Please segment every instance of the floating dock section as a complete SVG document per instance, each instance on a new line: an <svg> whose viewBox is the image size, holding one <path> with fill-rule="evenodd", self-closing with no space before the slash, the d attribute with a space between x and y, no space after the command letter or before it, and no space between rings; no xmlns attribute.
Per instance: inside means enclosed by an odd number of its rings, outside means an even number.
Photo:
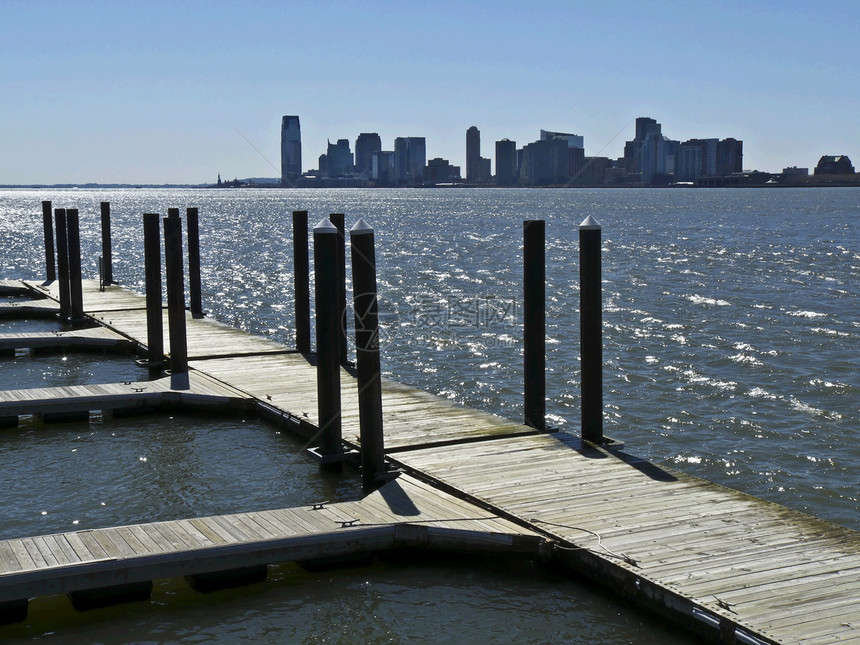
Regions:
<svg viewBox="0 0 860 645"><path fill-rule="evenodd" d="M37 595L71 592L75 603L100 602L94 590L106 589L115 596L144 597L151 578L183 575L201 586L231 575L254 580L266 564L293 559L310 563L398 548L477 549L555 560L637 604L660 613L717 643L860 643L860 537L857 532L648 462L618 448L597 446L566 434L548 432L462 406L398 383L382 381L386 460L402 474L361 501L65 533L0 542L0 606L9 618L26 611L26 599ZM169 379L112 385L9 391L1 394L0 414L7 422L24 414L60 413L138 405L209 405L252 410L309 438L318 431L316 372L311 356L191 314L186 319L190 377L187 389L172 389ZM147 341L144 297L113 286L100 291L98 281L83 281L86 317L143 350ZM361 449L356 380L352 370L341 369L343 449ZM50 308L58 296L50 285L27 284Z"/></svg>

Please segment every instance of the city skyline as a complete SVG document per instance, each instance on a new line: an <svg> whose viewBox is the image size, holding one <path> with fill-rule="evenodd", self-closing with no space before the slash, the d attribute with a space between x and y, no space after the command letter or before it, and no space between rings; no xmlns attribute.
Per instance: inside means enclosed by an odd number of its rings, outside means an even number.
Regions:
<svg viewBox="0 0 860 645"><path fill-rule="evenodd" d="M636 117L645 114L660 120L673 140L733 137L744 142L744 168L775 172L792 165L813 168L822 154L860 158L856 24L860 23L860 5L851 1L812 5L796 1L710 5L659 0L654 2L547 2L526 6L507 2L392 6L381 2L313 4L264 2L210 4L193 0L187 3L106 4L85 0L72 4L11 1L3 9L11 29L0 50L0 72L6 96L0 128L0 183L207 183L217 176L279 177L281 115L301 115L302 171L313 168L326 143L372 131L381 137L385 150L397 136L425 136L427 158L444 158L467 171L463 129L475 124L481 131L480 157L494 158L494 143L506 138L519 143L533 141L540 128L584 135L590 155L619 158Z"/></svg>

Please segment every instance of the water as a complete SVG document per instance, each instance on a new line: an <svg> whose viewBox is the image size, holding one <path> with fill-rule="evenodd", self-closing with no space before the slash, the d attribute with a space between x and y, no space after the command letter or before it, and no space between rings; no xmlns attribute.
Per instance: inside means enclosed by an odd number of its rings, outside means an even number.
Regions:
<svg viewBox="0 0 860 645"><path fill-rule="evenodd" d="M547 219L548 418L553 425L577 433L579 404L577 223L591 214L603 224L606 434L626 442L629 451L656 462L859 529L856 469L860 382L854 364L860 348L857 289L860 272L859 199L855 189L680 190L353 190L1 191L0 227L6 244L0 263L2 277L43 277L40 199L81 210L86 274L95 275L99 250L98 201L112 201L115 280L143 291L141 214L188 206L200 207L204 307L218 320L292 345L291 209L308 209L313 224L328 212L345 212L349 226L362 216L377 230L381 314L384 321L383 369L395 379L516 420L521 417L521 220ZM177 589L152 602L173 608L141 621L166 625L154 640L193 640L197 631L209 637L299 641L504 640L497 630L520 624L532 643L579 637L581 642L674 642L646 619L576 584L502 568L403 569L381 566L315 583L288 569L266 593L230 592L217 611L224 619L201 618L209 605ZM67 430L27 428L0 441L0 471L20 472L22 459L37 459L41 470L78 471L88 459L69 460L70 450L86 446L91 458L112 465L113 489L100 479L65 513L69 493L90 479L81 475L63 492L21 491L13 534L66 530L70 521L105 523L136 521L98 506L107 494L116 501L148 490L127 512L138 519L167 519L159 513L214 512L309 503L325 495L350 497L355 485L324 480L299 454L299 445L256 420L104 420ZM323 617L336 613L352 632L298 627L292 615ZM129 615L112 609L103 629L140 633ZM34 359L4 360L4 386ZM440 617L474 627L455 636L438 631ZM62 380L62 366L52 359L34 370ZM230 462L214 466L233 442L256 448L230 453ZM151 500L152 489L177 491L169 504ZM313 585L322 583L337 601L322 602ZM43 625L23 634L31 637L51 630ZM82 625L106 639L98 624Z"/></svg>

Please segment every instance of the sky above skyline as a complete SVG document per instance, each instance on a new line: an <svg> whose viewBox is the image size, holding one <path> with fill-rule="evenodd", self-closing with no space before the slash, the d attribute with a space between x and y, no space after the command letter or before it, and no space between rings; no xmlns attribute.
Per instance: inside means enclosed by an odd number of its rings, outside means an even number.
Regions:
<svg viewBox="0 0 860 645"><path fill-rule="evenodd" d="M441 157L465 168L465 130L475 124L481 131L482 156L494 158L494 141L509 137L520 147L538 138L540 128L581 134L588 156L620 157L638 116L654 117L670 139L735 137L744 141L744 168L776 172L791 165L813 168L822 154L846 154L860 166L860 74L860 4L856 0L757 2L634 1L417 3L357 2L142 2L5 0L2 6L6 28L0 50L2 89L0 184L109 183L203 183L223 179L280 176L280 116L295 113L301 118L304 170L315 168L328 139L355 139L360 132L379 132L386 150L397 136L426 136L428 158Z"/></svg>

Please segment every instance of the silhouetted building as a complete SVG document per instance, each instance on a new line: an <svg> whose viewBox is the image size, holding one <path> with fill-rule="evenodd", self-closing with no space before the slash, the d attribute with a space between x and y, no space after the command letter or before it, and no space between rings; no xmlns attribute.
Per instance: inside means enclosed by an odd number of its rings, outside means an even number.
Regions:
<svg viewBox="0 0 860 645"><path fill-rule="evenodd" d="M317 175L320 177L327 177L329 174L328 155L324 153L319 156L318 161L318 171Z"/></svg>
<svg viewBox="0 0 860 645"><path fill-rule="evenodd" d="M380 151L372 154L371 164L371 177L378 185L391 185L396 183L396 174L395 155L394 151Z"/></svg>
<svg viewBox="0 0 860 645"><path fill-rule="evenodd" d="M370 177L372 170L372 157L374 153L381 151L381 139L378 133L361 133L356 140L355 145L355 172Z"/></svg>
<svg viewBox="0 0 860 645"><path fill-rule="evenodd" d="M814 172L815 175L824 174L854 174L855 170L849 158L843 154L839 156L822 156L817 165Z"/></svg>
<svg viewBox="0 0 860 645"><path fill-rule="evenodd" d="M478 180L480 161L480 132L476 126L471 126L466 131L466 179L470 181L474 181Z"/></svg>
<svg viewBox="0 0 860 645"><path fill-rule="evenodd" d="M578 185L593 186L601 186L606 184L606 172L612 167L612 162L609 158L603 157L585 157L582 169L574 183Z"/></svg>
<svg viewBox="0 0 860 645"><path fill-rule="evenodd" d="M718 142L717 153L717 174L730 174L743 172L743 142L732 138L727 138Z"/></svg>
<svg viewBox="0 0 860 645"><path fill-rule="evenodd" d="M547 139L534 142L525 146L522 150L522 162L520 168L520 184L533 186L565 184L570 179L569 168L569 151L567 142L563 139Z"/></svg>
<svg viewBox="0 0 860 645"><path fill-rule="evenodd" d="M517 151L515 142L505 138L495 143L495 154L496 172L495 177L497 185L506 186L515 185L517 182Z"/></svg>
<svg viewBox="0 0 860 645"><path fill-rule="evenodd" d="M340 177L351 173L353 166L353 155L350 149L349 140L345 139L339 139L335 145L328 142L327 150L328 170L327 176L332 177Z"/></svg>
<svg viewBox="0 0 860 645"><path fill-rule="evenodd" d="M658 135L661 134L661 125L653 119L648 117L638 117L635 123L635 138L631 141L625 142L624 157L624 164L629 173L637 173L641 172L640 161L641 148L647 136L654 134Z"/></svg>
<svg viewBox="0 0 860 645"><path fill-rule="evenodd" d="M702 167L703 163L702 156L702 146L685 142L678 147L676 154L674 180L677 182L693 182L702 175Z"/></svg>
<svg viewBox="0 0 860 645"><path fill-rule="evenodd" d="M645 136L640 149L638 161L643 183L647 185L660 185L668 183L670 175L674 174L674 158L675 152L680 146L680 142L670 140L660 133L651 132Z"/></svg>
<svg viewBox="0 0 860 645"><path fill-rule="evenodd" d="M281 183L285 184L293 180L302 174L301 137L299 116L287 116L282 117L281 150Z"/></svg>
<svg viewBox="0 0 860 645"><path fill-rule="evenodd" d="M584 138L580 135L542 130L541 128L540 133L540 140L558 139L562 139L566 141L569 148L579 148L584 149Z"/></svg>
<svg viewBox="0 0 860 645"><path fill-rule="evenodd" d="M423 178L423 169L426 164L426 142L424 137L397 137L395 141L395 169L396 175L395 179L397 183L407 185L421 185Z"/></svg>
<svg viewBox="0 0 860 645"><path fill-rule="evenodd" d="M448 160L440 158L434 158L429 161L423 170L423 177L424 183L432 185L446 183L451 183L460 180L460 167L451 165Z"/></svg>

